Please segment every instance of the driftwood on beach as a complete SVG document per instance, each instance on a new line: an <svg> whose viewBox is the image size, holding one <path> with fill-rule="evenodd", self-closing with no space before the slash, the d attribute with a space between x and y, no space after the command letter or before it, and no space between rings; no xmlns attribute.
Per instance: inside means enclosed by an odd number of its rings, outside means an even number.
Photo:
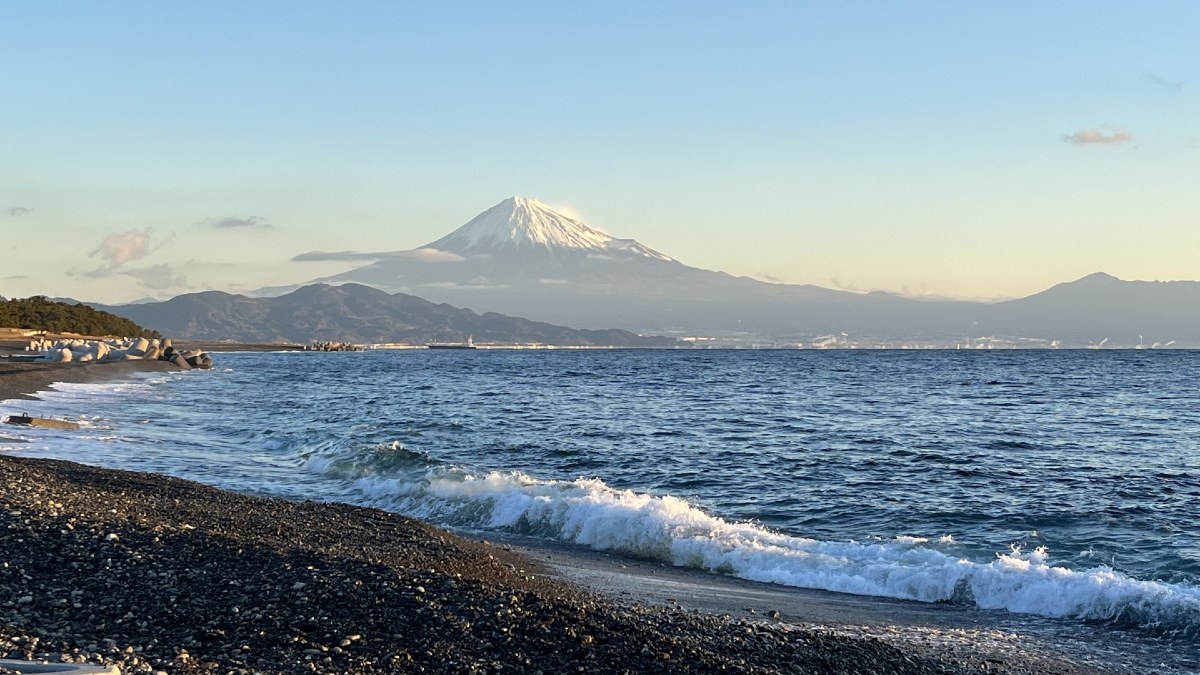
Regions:
<svg viewBox="0 0 1200 675"><path fill-rule="evenodd" d="M82 424L73 421L42 417L33 417L26 414L19 415L11 415L3 419L5 423L17 426L23 426L64 430L72 430L80 428Z"/></svg>

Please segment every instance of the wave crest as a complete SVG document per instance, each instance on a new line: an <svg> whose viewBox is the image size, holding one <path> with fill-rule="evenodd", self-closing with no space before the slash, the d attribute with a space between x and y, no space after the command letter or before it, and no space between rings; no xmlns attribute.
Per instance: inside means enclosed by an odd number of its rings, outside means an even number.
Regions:
<svg viewBox="0 0 1200 675"><path fill-rule="evenodd" d="M335 469L329 477L348 479L364 503L455 527L516 532L759 581L813 589L930 602L971 603L981 608L1135 626L1168 636L1193 637L1200 635L1200 588L1134 579L1104 566L1079 571L1050 563L1046 548L1023 551L1018 546L985 564L956 557L934 547L954 544L947 536L930 543L926 538L906 537L870 543L826 541L782 534L751 523L731 522L708 513L685 499L612 488L600 479L540 480L519 472L475 473L426 461L418 468L411 460L404 474L367 472L351 476ZM308 468L325 472L318 463Z"/></svg>

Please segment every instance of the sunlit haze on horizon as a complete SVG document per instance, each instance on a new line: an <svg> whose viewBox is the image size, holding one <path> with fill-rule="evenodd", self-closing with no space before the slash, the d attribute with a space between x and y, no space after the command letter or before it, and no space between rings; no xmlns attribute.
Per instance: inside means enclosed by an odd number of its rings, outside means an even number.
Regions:
<svg viewBox="0 0 1200 675"><path fill-rule="evenodd" d="M1124 279L1200 279L1200 40L1200 3L1146 3L750 3L741 7L669 2L578 6L553 3L8 3L1 5L0 222L0 296L49 295L114 303L212 289L236 292L303 282L366 264L349 258L294 260L305 253L401 251L432 243L508 197L525 194L614 237L631 238L684 264L772 281L911 295L984 299L1024 296L1101 270Z"/></svg>

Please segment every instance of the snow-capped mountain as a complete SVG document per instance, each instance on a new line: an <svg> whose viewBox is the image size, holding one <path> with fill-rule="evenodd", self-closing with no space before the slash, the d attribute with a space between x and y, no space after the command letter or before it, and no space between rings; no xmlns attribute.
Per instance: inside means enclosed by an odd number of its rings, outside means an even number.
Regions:
<svg viewBox="0 0 1200 675"><path fill-rule="evenodd" d="M408 292L452 303L468 300L461 295L493 290L492 296L507 295L526 285L532 285L530 302L536 303L540 287L571 285L577 290L630 285L650 277L662 281L693 269L633 239L619 239L557 211L534 199L517 196L500 202L442 238L410 251L381 254L375 263L319 281L364 283L394 292ZM325 254L311 253L299 258L310 259Z"/></svg>
<svg viewBox="0 0 1200 675"><path fill-rule="evenodd" d="M633 239L616 238L528 197L513 197L500 202L442 238L413 250L380 254L374 263L315 282L361 283L392 292L402 292L479 311L493 311L583 327L619 326L639 331L749 331L765 333L793 331L799 324L793 302L808 303L801 317L816 333L846 326L839 312L831 315L829 310L841 302L856 303L864 296L812 286L770 284L747 278L690 267ZM326 254L313 252L297 259L319 259ZM879 295L874 300L887 303L893 296Z"/></svg>
<svg viewBox="0 0 1200 675"><path fill-rule="evenodd" d="M618 239L558 212L535 199L515 196L497 204L446 236L421 248L467 255L474 253L491 253L506 249L528 250L535 248L573 250L604 254L623 252L669 261L670 258L631 239Z"/></svg>
<svg viewBox="0 0 1200 675"><path fill-rule="evenodd" d="M514 197L497 204L445 236L417 249L377 254L328 254L317 252L297 256L297 260L328 259L330 255L374 259L374 263L316 281L338 284L352 282L483 312L495 312L581 328L619 328L648 333L742 336L752 339L811 341L845 332L854 336L884 340L925 340L952 345L962 338L995 335L1034 337L1037 344L1085 345L1107 335L1123 345L1176 341L1200 345L1200 320L1193 310L1200 302L1200 284L1189 282L1156 285L1096 275L1025 299L993 304L971 302L914 300L883 292L860 294L807 285L775 284L689 266L632 239L618 239L530 198Z"/></svg>

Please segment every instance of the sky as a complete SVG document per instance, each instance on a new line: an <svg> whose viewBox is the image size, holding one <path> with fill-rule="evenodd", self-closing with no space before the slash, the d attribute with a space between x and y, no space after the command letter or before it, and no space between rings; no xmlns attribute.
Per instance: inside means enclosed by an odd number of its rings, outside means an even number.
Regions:
<svg viewBox="0 0 1200 675"><path fill-rule="evenodd" d="M1020 297L1101 270L1125 279L1200 280L1200 3L1192 2L558 2L0 2L0 296L40 294L114 303L212 289L239 292L300 282L344 271L350 263L293 261L306 251L401 251L432 242L510 195L532 196L617 237L633 238L687 264L777 282L973 299Z"/></svg>

